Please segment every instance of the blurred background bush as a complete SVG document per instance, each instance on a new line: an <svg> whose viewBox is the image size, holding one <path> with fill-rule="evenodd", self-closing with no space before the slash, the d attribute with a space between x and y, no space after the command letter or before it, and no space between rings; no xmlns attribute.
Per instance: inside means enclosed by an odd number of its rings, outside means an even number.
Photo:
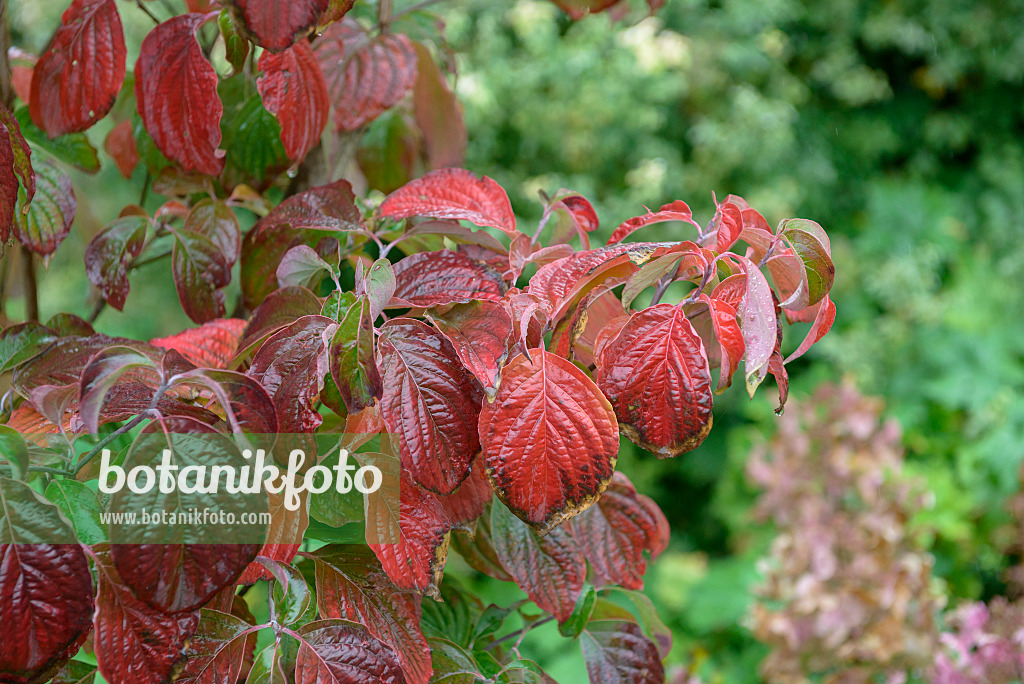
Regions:
<svg viewBox="0 0 1024 684"><path fill-rule="evenodd" d="M1024 25L1023 0L830 0L670 0L651 18L642 3L574 23L546 0L455 0L434 7L446 27L469 132L467 168L493 177L508 189L522 222L540 218L539 190L576 189L595 201L605 236L622 220L675 199L685 199L703 222L712 216L712 195L741 194L772 222L791 216L813 218L832 235L838 316L831 334L791 368L794 407L822 384L845 381L884 401L884 417L900 424L898 468L875 465L888 484L892 473L919 488L911 504L878 491L855 505L899 507L898 540L873 553L910 554L931 568L911 586L923 609L946 605L923 640L944 629L948 682L1016 680L956 679L957 651L1001 641L984 630L1014 623L1002 598L1020 589L1020 467L1024 452ZM659 461L625 443L619 466L664 508L673 526L672 546L648 574L647 591L676 635L671 662L707 681L876 681L872 679L826 679L846 671L838 654L832 665L803 662L804 674L772 674L804 648L764 631L766 615L801 609L786 602L807 592L779 590L770 549L787 524L754 516L778 493L778 483L746 475L752 453L762 453L778 429L771 386L750 403L738 388L717 399L714 430L701 448L673 461ZM126 203L137 202L142 176L125 183L108 163L97 177L74 176L82 202L75 229L41 276L41 316L91 309L81 254L90 237ZM148 301L174 301L169 271L158 265L136 275L124 315L107 308L96 323L101 332L149 338L188 327L176 306L154 313ZM66 2L21 0L10 6L14 43L42 52ZM551 649L540 630L528 648L546 650L545 665L558 681L578 681L582 666ZM149 19L125 8L129 50L135 53ZM861 400L832 392L837 420L853 420ZM863 641L880 626L867 615L848 629ZM862 486L850 481L847 489L817 489L823 505ZM803 455L810 469L822 467L828 450L820 446ZM682 239L683 228L649 228L651 239ZM925 669L908 665L898 676L923 677ZM98 147L106 133L103 123L89 134ZM367 135L386 135L384 116Z"/></svg>

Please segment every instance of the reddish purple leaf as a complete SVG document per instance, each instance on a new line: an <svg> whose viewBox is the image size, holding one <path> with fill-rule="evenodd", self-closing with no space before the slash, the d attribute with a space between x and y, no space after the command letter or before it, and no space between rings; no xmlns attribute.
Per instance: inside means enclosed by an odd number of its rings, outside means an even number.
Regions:
<svg viewBox="0 0 1024 684"><path fill-rule="evenodd" d="M339 311L340 322L330 345L330 373L341 395L348 413L355 414L372 405L381 398L383 390L382 382L375 355L374 332L369 299L364 295L359 297L343 311Z"/></svg>
<svg viewBox="0 0 1024 684"><path fill-rule="evenodd" d="M652 224L670 221L680 221L689 223L700 231L700 226L693 220L691 210L685 202L678 200L669 204L663 205L658 212L649 212L643 215L629 219L618 226L606 243L610 245L618 243L638 229Z"/></svg>
<svg viewBox="0 0 1024 684"><path fill-rule="evenodd" d="M111 559L124 583L142 601L155 609L168 613L178 613L192 611L204 604L221 589L235 582L260 549L257 544L116 544L111 547Z"/></svg>
<svg viewBox="0 0 1024 684"><path fill-rule="evenodd" d="M506 289L503 279L497 271L460 253L445 249L433 252L423 252L404 258L394 266L396 288L394 293L395 303L400 306L427 307L480 300L499 301Z"/></svg>
<svg viewBox="0 0 1024 684"><path fill-rule="evenodd" d="M269 506L271 522L268 527L265 541L257 556L283 563L290 563L295 557L301 546L304 534L309 524L308 504L304 496L297 510L293 511L287 509L284 504L285 497L283 493L268 492ZM260 579L271 579L272 575L261 562L253 561L239 579L239 584L251 584Z"/></svg>
<svg viewBox="0 0 1024 684"><path fill-rule="evenodd" d="M805 338L797 349L784 360L787 364L803 355L814 344L827 334L833 325L836 314L836 306L826 294L821 301L811 307L814 312L813 323Z"/></svg>
<svg viewBox="0 0 1024 684"><path fill-rule="evenodd" d="M252 360L248 375L258 381L272 397L277 408L280 431L286 433L311 433L322 423L323 418L315 408L329 365L328 344L336 329L337 323L323 316L312 315L300 318L294 323L271 336L260 348Z"/></svg>
<svg viewBox="0 0 1024 684"><path fill-rule="evenodd" d="M622 431L636 444L655 453L662 458L675 456L697 447L710 431L712 419L711 411L713 398L709 366L703 343L679 305L659 304L632 315L616 337L602 351L598 385L614 407Z"/></svg>
<svg viewBox="0 0 1024 684"><path fill-rule="evenodd" d="M362 625L344 620L324 620L307 624L297 632L303 638L296 658L295 679L297 684L405 684L407 680L395 652L370 635Z"/></svg>
<svg viewBox="0 0 1024 684"><path fill-rule="evenodd" d="M574 20L579 20L590 14L594 14L602 12L614 6L620 0L552 0L554 3Z"/></svg>
<svg viewBox="0 0 1024 684"><path fill-rule="evenodd" d="M388 33L370 37L355 22L341 21L331 25L315 43L314 50L324 74L330 99L333 103L335 125L338 131L354 131L369 123L396 104L415 83L417 72L417 58L412 43L405 35Z"/></svg>
<svg viewBox="0 0 1024 684"><path fill-rule="evenodd" d="M224 151L218 149L221 139L220 121L224 109L217 93L217 73L205 57L196 37L199 27L213 16L193 13L174 17L160 24L146 35L135 70L135 92L138 110L146 129L159 149L169 158L180 163L185 170L210 175L218 175L224 166Z"/></svg>
<svg viewBox="0 0 1024 684"><path fill-rule="evenodd" d="M431 318L434 325L451 343L462 364L479 382L488 396L493 397L499 386L501 369L508 355L513 333L511 316L501 304L489 301L477 301L455 306L445 313Z"/></svg>
<svg viewBox="0 0 1024 684"><path fill-rule="evenodd" d="M114 345L104 349L92 357L83 370L80 381L79 407L81 418L87 430L94 434L98 431L98 421L109 390L127 373L131 373L130 377L134 380L151 381L146 384L154 384L160 380L159 372L151 356L132 347Z"/></svg>
<svg viewBox="0 0 1024 684"><path fill-rule="evenodd" d="M18 240L28 249L40 255L47 256L53 253L68 234L76 213L77 203L70 178L54 163L47 158L35 165L35 194L31 202L27 207L27 213L21 212L16 216L15 233Z"/></svg>
<svg viewBox="0 0 1024 684"><path fill-rule="evenodd" d="M744 282L745 286L741 306L736 308L739 313L745 348L745 370L747 390L751 397L765 375L762 371L766 367L776 345L777 337L777 320L775 302L772 291L766 279L757 266L745 257L729 253L728 257L738 263L745 271Z"/></svg>
<svg viewBox="0 0 1024 684"><path fill-rule="evenodd" d="M285 50L314 31L317 26L340 19L352 5L352 0L225 0L224 4L229 8L239 32L246 38L274 53Z"/></svg>
<svg viewBox="0 0 1024 684"><path fill-rule="evenodd" d="M598 576L606 582L637 590L643 589L643 578L648 560L653 561L667 547L669 539L669 524L661 510L653 500L639 493L624 474L616 472L612 481L596 504L572 520L572 530L584 554Z"/></svg>
<svg viewBox="0 0 1024 684"><path fill-rule="evenodd" d="M191 328L167 337L150 340L150 345L167 350L174 349L196 366L202 368L226 368L229 362L235 355L246 321L239 319L231 318L227 319L216 319L195 328Z"/></svg>
<svg viewBox="0 0 1024 684"><path fill-rule="evenodd" d="M516 235L516 220L507 193L497 182L488 177L478 177L465 169L451 168L431 172L409 183L388 196L378 209L379 215L396 219L403 219L418 216L455 220L466 220L477 225L497 228L510 235Z"/></svg>
<svg viewBox="0 0 1024 684"><path fill-rule="evenodd" d="M472 459L480 447L477 431L479 401L456 354L445 337L421 321L397 317L383 326L378 346L383 386L381 413L388 431L398 438L402 465L418 484L437 494L449 494L469 475Z"/></svg>
<svg viewBox="0 0 1024 684"><path fill-rule="evenodd" d="M486 475L482 457L474 460L470 475L460 485L455 491L448 495L438 497L451 526L471 531L475 528L474 522L485 512L487 504L493 499L493 491Z"/></svg>
<svg viewBox="0 0 1024 684"><path fill-rule="evenodd" d="M173 614L154 609L138 600L123 582L114 565L107 547L93 549L98 585L94 619L94 648L99 671L108 682L131 682L135 684L166 684L182 666L188 641L197 628L199 621L198 611Z"/></svg>
<svg viewBox="0 0 1024 684"><path fill-rule="evenodd" d="M87 276L92 283L99 288L105 301L118 311L122 310L130 288L127 272L132 262L141 252L144 245L147 229L151 222L148 216L128 215L117 219L107 226L91 240L86 249L84 257Z"/></svg>
<svg viewBox="0 0 1024 684"><path fill-rule="evenodd" d="M410 684L426 684L431 677L432 670L428 645L420 629L420 594L396 591L371 549L353 545L324 547L312 555L315 563L317 604L322 617L349 620L363 624L371 634L394 650Z"/></svg>
<svg viewBox="0 0 1024 684"><path fill-rule="evenodd" d="M48 48L33 69L30 102L30 114L33 122L51 138L87 129L109 112L124 81L126 52L123 30L114 0L74 0L62 16L62 22Z"/></svg>
<svg viewBox="0 0 1024 684"><path fill-rule="evenodd" d="M362 230L362 217L355 203L355 198L348 181L340 180L330 184L316 187L285 199L246 233L242 248L241 267L241 283L244 301L249 308L255 308L277 287L276 272L281 259L294 246L305 244L315 249L323 243L325 255L329 246L337 254L337 240L346 238L346 231Z"/></svg>
<svg viewBox="0 0 1024 684"><path fill-rule="evenodd" d="M240 249L240 230L233 212L223 202L203 199L193 207L186 218L183 229L171 229L175 239L172 254L172 271L178 295L186 314L195 322L201 324L225 315L224 294L221 289L230 283L232 266L238 257Z"/></svg>
<svg viewBox="0 0 1024 684"><path fill-rule="evenodd" d="M586 563L582 553L571 533L563 528L552 529L542 537L516 517L505 506L493 505L491 511L491 539L501 564L519 586L541 609L554 615L561 622L565 621L572 613L586 578Z"/></svg>
<svg viewBox="0 0 1024 684"><path fill-rule="evenodd" d="M607 682L628 682L638 684L658 684L665 681L665 673L657 647L643 632L628 612L623 616L630 619L592 619L579 638L590 681L595 684Z"/></svg>
<svg viewBox="0 0 1024 684"><path fill-rule="evenodd" d="M77 645L89 629L93 610L92 580L85 555L77 544L37 544L1 543L0 548L0 645L0 676L11 682L45 681L77 649ZM0 483L5 495L0 515L5 527L26 523L15 512L2 510L8 507L17 508L16 495L5 483ZM55 534L55 539L65 535L70 543L74 535L59 518L56 507L48 506L52 511L53 523L64 527L64 534ZM6 529L0 538L11 540ZM19 484L13 486L28 489L27 485ZM42 529L31 529L36 534L42 533ZM42 521L36 519L34 528Z"/></svg>
<svg viewBox="0 0 1024 684"><path fill-rule="evenodd" d="M517 515L543 534L593 504L612 477L619 444L616 418L611 406L591 379L572 363L542 349L531 349L529 355L519 355L503 369L500 388L494 400L482 407L479 424L480 440L488 476L499 498Z"/></svg>
<svg viewBox="0 0 1024 684"><path fill-rule="evenodd" d="M318 144L329 115L329 104L326 82L310 46L305 42L299 42L279 54L264 52L258 63L258 67L263 73L257 81L257 88L265 108L277 118L281 126L281 140L288 158L294 161L302 160L313 147Z"/></svg>
<svg viewBox="0 0 1024 684"><path fill-rule="evenodd" d="M295 285L273 291L254 311L242 334L237 346L237 353L253 351L260 341L303 316L318 314L322 308L319 298L307 289Z"/></svg>
<svg viewBox="0 0 1024 684"><path fill-rule="evenodd" d="M413 91L413 103L416 122L422 134L429 169L435 169L460 166L464 163L468 137L461 104L448 84L426 45L417 41L413 43L417 58L418 72Z"/></svg>
<svg viewBox="0 0 1024 684"><path fill-rule="evenodd" d="M15 209L18 203L19 185L24 187L26 192L26 200L31 200L35 192L35 175L32 168L30 148L21 133L18 121L2 103L0 103L0 242L7 242L15 219Z"/></svg>
<svg viewBox="0 0 1024 684"><path fill-rule="evenodd" d="M212 609L203 609L196 634L189 640L186 655L188 659L183 672L175 681L181 684L212 684L233 683L244 678L252 664L254 650L256 643L256 631L253 626L238 616Z"/></svg>

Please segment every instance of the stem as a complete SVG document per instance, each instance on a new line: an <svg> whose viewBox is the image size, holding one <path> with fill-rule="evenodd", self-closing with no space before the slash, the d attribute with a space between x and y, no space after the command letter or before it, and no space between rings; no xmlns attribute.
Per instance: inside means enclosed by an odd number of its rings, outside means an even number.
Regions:
<svg viewBox="0 0 1024 684"><path fill-rule="evenodd" d="M39 316L37 283L35 271L33 254L26 247L21 246L23 262L23 274L24 292L26 304L26 320L38 320Z"/></svg>
<svg viewBox="0 0 1024 684"><path fill-rule="evenodd" d="M6 0L0 0L0 102L10 110L12 110L15 97L12 80L12 74L7 54L10 43L10 36L8 28L8 8Z"/></svg>
<svg viewBox="0 0 1024 684"><path fill-rule="evenodd" d="M427 8L432 5L446 1L444 0L421 0L421 1L409 7L394 13L391 18L392 22L402 17Z"/></svg>
<svg viewBox="0 0 1024 684"><path fill-rule="evenodd" d="M159 25L161 23L159 19L143 4L142 0L136 0L136 4L140 10L142 10L154 23Z"/></svg>
<svg viewBox="0 0 1024 684"><path fill-rule="evenodd" d="M153 396L147 410L136 416L130 421L119 428L99 442L78 464L74 471L75 476L98 454L109 444L141 423L149 413L156 413L156 407L168 387L167 381L163 380Z"/></svg>
<svg viewBox="0 0 1024 684"><path fill-rule="evenodd" d="M776 236L773 240L768 249L758 264L759 269L763 267L767 261L772 255L774 251L776 246L780 240L780 236Z"/></svg>
<svg viewBox="0 0 1024 684"><path fill-rule="evenodd" d="M535 628L550 622L556 618L552 615L549 615L521 629L508 634L494 641L486 646L483 650L491 650L503 642L519 637L523 636L530 631Z"/></svg>
<svg viewBox="0 0 1024 684"><path fill-rule="evenodd" d="M384 32L392 19L392 0L379 0L378 7L378 23L382 32Z"/></svg>
<svg viewBox="0 0 1024 684"><path fill-rule="evenodd" d="M151 181L151 174L147 171L145 176L144 183L141 193L138 205L144 209L144 204L147 198L150 187Z"/></svg>
<svg viewBox="0 0 1024 684"><path fill-rule="evenodd" d="M161 260L170 256L173 252L169 250L145 258L133 261L129 268L129 270L141 267Z"/></svg>
<svg viewBox="0 0 1024 684"><path fill-rule="evenodd" d="M650 306L654 306L658 304L672 282L672 278L669 276L673 273L670 272L663 276L659 282L654 293Z"/></svg>
<svg viewBox="0 0 1024 684"><path fill-rule="evenodd" d="M106 300L101 297L97 301L92 310L87 320L90 325L94 324L98 317L102 312L106 305Z"/></svg>

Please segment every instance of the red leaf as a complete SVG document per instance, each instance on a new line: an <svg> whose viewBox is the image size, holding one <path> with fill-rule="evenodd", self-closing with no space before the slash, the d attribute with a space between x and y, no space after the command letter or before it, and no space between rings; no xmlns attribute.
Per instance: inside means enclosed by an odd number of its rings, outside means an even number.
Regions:
<svg viewBox="0 0 1024 684"><path fill-rule="evenodd" d="M129 215L117 219L107 226L92 239L86 249L84 258L87 275L91 283L100 289L105 301L118 311L122 311L130 286L127 275L128 267L141 252L144 245L147 229L151 222L148 216Z"/></svg>
<svg viewBox="0 0 1024 684"><path fill-rule="evenodd" d="M399 589L424 593L429 596L440 598L438 590L447 556L450 526L445 511L436 495L422 489L406 476L399 477L399 463L394 459L380 458L373 461L384 473L384 486L366 497L366 539L390 579ZM397 512L391 509L397 499L399 504Z"/></svg>
<svg viewBox="0 0 1024 684"><path fill-rule="evenodd" d="M552 529L542 537L500 505L493 505L491 511L492 542L503 567L513 578L516 583L541 609L554 615L561 622L565 621L572 613L586 578L586 562L572 535L565 529Z"/></svg>
<svg viewBox="0 0 1024 684"><path fill-rule="evenodd" d="M670 221L680 221L688 223L694 226L700 231L700 226L693 220L691 210L685 202L678 200L669 204L663 205L658 212L648 212L647 214L629 219L618 226L606 243L610 245L618 243L638 229L652 224Z"/></svg>
<svg viewBox="0 0 1024 684"><path fill-rule="evenodd" d="M94 618L94 647L99 671L108 682L131 682L135 684L163 684L171 679L183 663L186 645L199 624L199 612L191 612L172 615L153 609L135 598L118 575L107 548L97 548L92 552L98 579L97 608Z"/></svg>
<svg viewBox="0 0 1024 684"><path fill-rule="evenodd" d="M405 306L427 307L480 300L499 301L506 289L503 279L497 271L460 253L445 249L439 251L418 253L403 259L394 266L396 289L393 296Z"/></svg>
<svg viewBox="0 0 1024 684"><path fill-rule="evenodd" d="M501 304L488 301L476 301L455 306L445 313L431 318L431 322L451 343L462 364L479 382L488 396L493 397L500 383L500 371L507 357L512 339L512 322L509 314Z"/></svg>
<svg viewBox="0 0 1024 684"><path fill-rule="evenodd" d="M716 246L718 252L726 252L740 236L743 226L743 222L740 207L727 201L717 205L715 215L712 220L711 229L716 232Z"/></svg>
<svg viewBox="0 0 1024 684"><path fill-rule="evenodd" d="M252 662L256 639L254 626L234 615L210 609L203 609L197 632L189 641L186 666L180 677L174 680L182 684L210 684L233 683L245 677Z"/></svg>
<svg viewBox="0 0 1024 684"><path fill-rule="evenodd" d="M625 475L616 472L612 482L595 505L572 520L572 528L581 549L597 575L609 583L638 590L643 588L643 578L647 565L646 552L652 562L667 547L669 539L669 524L661 510L649 497L639 494Z"/></svg>
<svg viewBox="0 0 1024 684"><path fill-rule="evenodd" d="M218 149L221 139L220 121L224 109L217 93L217 73L205 57L196 37L197 29L213 16L193 13L174 17L160 24L148 33L142 44L139 58L135 68L135 91L138 110L146 129L161 152L171 159L178 162L187 170L209 175L218 175L224 166L224 151Z"/></svg>
<svg viewBox="0 0 1024 684"><path fill-rule="evenodd" d="M235 583L248 564L257 554L259 546L255 544L114 544L111 548L111 559L123 581L141 601L158 610L169 613L189 612L197 609L224 587Z"/></svg>
<svg viewBox="0 0 1024 684"><path fill-rule="evenodd" d="M372 635L393 649L396 653L410 684L426 684L432 673L428 644L420 629L420 595L413 593L397 592L370 549L352 545L323 547L312 556L315 564L317 602L320 614L326 618L342 618L363 624Z"/></svg>
<svg viewBox="0 0 1024 684"><path fill-rule="evenodd" d="M241 267L241 284L245 304L254 309L271 292L277 288L276 271L283 256L292 247L303 244L316 248L321 241L346 238L345 231L361 230L363 218L355 204L355 197L348 182L341 179L330 184L316 187L285 199L246 233L242 248Z"/></svg>
<svg viewBox="0 0 1024 684"><path fill-rule="evenodd" d="M303 638L297 654L295 669L295 681L300 684L403 684L407 681L396 654L379 641L369 636L361 625L343 620L325 620L307 624L297 632Z"/></svg>
<svg viewBox="0 0 1024 684"><path fill-rule="evenodd" d="M83 131L107 114L113 105L124 80L126 51L122 26L114 0L74 0L62 16L62 22L48 48L34 68L31 86L30 113L33 122L52 138L69 133Z"/></svg>
<svg viewBox="0 0 1024 684"><path fill-rule="evenodd" d="M290 324L302 316L319 314L322 308L319 298L307 289L297 286L290 286L273 291L255 310L245 328L237 347L239 354L249 351L264 338Z"/></svg>
<svg viewBox="0 0 1024 684"><path fill-rule="evenodd" d="M16 46L10 46L7 53L11 68L11 83L17 98L28 104L31 98L30 93L31 88L32 72L39 59L36 55Z"/></svg>
<svg viewBox="0 0 1024 684"><path fill-rule="evenodd" d="M663 457L672 457L693 449L701 443L711 429L712 388L709 365L702 341L687 318L681 306L659 304L632 315L614 340L607 344L602 352L598 385L612 403L622 431L636 444Z"/></svg>
<svg viewBox="0 0 1024 684"><path fill-rule="evenodd" d="M151 340L149 343L159 348L176 350L192 363L201 368L225 368L233 357L246 324L246 320L233 319L216 319L196 328L191 328L171 336Z"/></svg>
<svg viewBox="0 0 1024 684"><path fill-rule="evenodd" d="M26 200L31 200L35 192L35 177L31 162L31 151L22 134L17 120L4 105L0 102L0 244L7 241L15 219L15 209L18 203L19 183L26 189Z"/></svg>
<svg viewBox="0 0 1024 684"><path fill-rule="evenodd" d="M38 677L59 667L75 651L74 647L89 629L93 608L92 580L85 555L77 544L36 544L0 543L0 645L0 677L12 682L45 681L47 676ZM7 506L16 507L14 492L4 491ZM4 510L0 509L0 518L6 526L19 524L6 516ZM70 529L66 529L66 536L74 539ZM55 519L58 515L56 508L51 506ZM0 487L7 489L8 485L0 483Z"/></svg>
<svg viewBox="0 0 1024 684"><path fill-rule="evenodd" d="M710 297L706 294L702 294L699 299L708 305L709 309L708 313L712 324L715 337L719 346L720 368L720 377L715 391L719 393L731 385L732 378L745 351L745 346L742 334L736 318L737 314L736 309L727 302Z"/></svg>
<svg viewBox="0 0 1024 684"><path fill-rule="evenodd" d="M488 177L478 177L467 170L453 168L433 171L407 184L387 197L378 209L379 215L397 219L403 219L418 216L470 221L476 225L497 228L510 235L516 234L516 220L507 193L497 182Z"/></svg>
<svg viewBox="0 0 1024 684"><path fill-rule="evenodd" d="M552 0L554 3L574 20L579 20L585 17L589 14L594 14L602 12L614 6L620 0Z"/></svg>
<svg viewBox="0 0 1024 684"><path fill-rule="evenodd" d="M257 79L257 88L265 108L277 118L281 126L281 141L290 160L299 161L318 143L329 116L329 104L326 82L312 50L307 42L300 42L278 54L264 52L258 63L258 68L265 73Z"/></svg>
<svg viewBox="0 0 1024 684"><path fill-rule="evenodd" d="M501 386L494 401L483 406L479 422L480 440L488 476L498 496L515 514L543 533L580 512L593 503L612 477L619 444L616 418L608 401L586 374L570 362L542 349L531 349L529 355L519 355L502 370Z"/></svg>
<svg viewBox="0 0 1024 684"><path fill-rule="evenodd" d="M354 131L369 123L396 104L415 83L417 72L417 58L412 43L405 35L387 33L371 38L355 22L341 21L331 25L315 43L314 51L325 76L330 99L334 105L335 125L338 131Z"/></svg>
<svg viewBox="0 0 1024 684"><path fill-rule="evenodd" d="M272 397L278 412L280 431L286 433L312 433L324 420L315 407L329 366L328 345L337 325L334 321L322 316L311 315L300 318L294 323L271 336L260 348L253 359L247 374L257 380Z"/></svg>
<svg viewBox="0 0 1024 684"><path fill-rule="evenodd" d="M113 159L119 171L126 179L130 179L139 159L136 147L132 122L127 120L119 123L111 130L104 142L104 149Z"/></svg>
<svg viewBox="0 0 1024 684"><path fill-rule="evenodd" d="M810 308L815 311L812 325L805 338L797 349L784 360L786 364L801 356L814 344L830 331L836 317L836 306L826 294L822 300Z"/></svg>
<svg viewBox="0 0 1024 684"><path fill-rule="evenodd" d="M240 33L250 40L274 53L285 50L311 33L319 24L340 19L351 6L352 0L244 0L223 0L230 10Z"/></svg>
<svg viewBox="0 0 1024 684"><path fill-rule="evenodd" d="M542 266L530 280L527 290L529 293L545 300L552 312L559 310L570 297L581 280L591 272L606 263L628 252L634 245L621 244L580 252L573 255Z"/></svg>
<svg viewBox="0 0 1024 684"><path fill-rule="evenodd" d="M745 287L741 307L737 308L741 315L740 319L745 347L745 370L747 390L751 396L758 385L765 375L762 371L767 364L776 346L778 326L774 296L766 279L759 269L747 258L730 253L728 257L739 263L745 272Z"/></svg>
<svg viewBox="0 0 1024 684"><path fill-rule="evenodd" d="M423 135L429 169L461 166L464 162L468 136L461 105L446 81L444 75L433 59L429 50L424 43L412 42L417 56L418 72L413 91L413 102L416 122Z"/></svg>
<svg viewBox="0 0 1024 684"><path fill-rule="evenodd" d="M485 512L487 504L493 499L493 491L486 475L481 457L474 460L470 475L460 485L455 491L448 495L438 497L448 519L449 524L454 527L459 527L471 532L475 527L474 523Z"/></svg>
<svg viewBox="0 0 1024 684"><path fill-rule="evenodd" d="M479 402L451 345L440 333L418 320L397 317L383 326L379 342L380 366L383 382L381 413L388 432L394 433L398 439L402 466L410 472L416 482L431 491L441 494L451 493L469 475L472 459L480 447L477 429Z"/></svg>
<svg viewBox="0 0 1024 684"><path fill-rule="evenodd" d="M643 632L640 626L633 621L631 615L627 613L628 619L608 619L592 620L580 636L580 642L590 682L665 682L665 673L657 647Z"/></svg>
<svg viewBox="0 0 1024 684"><path fill-rule="evenodd" d="M52 254L69 233L76 213L77 203L70 178L54 163L48 159L44 160L35 166L35 196L27 207L27 213L20 213L16 218L16 237L28 249L38 254L46 256Z"/></svg>
<svg viewBox="0 0 1024 684"><path fill-rule="evenodd" d="M238 258L241 238L239 226L233 212L224 202L205 199L197 203L189 213L182 228L172 230L175 239L172 254L172 271L178 296L187 315L196 323L204 323L224 316L225 312L223 288L230 283L232 266Z"/></svg>

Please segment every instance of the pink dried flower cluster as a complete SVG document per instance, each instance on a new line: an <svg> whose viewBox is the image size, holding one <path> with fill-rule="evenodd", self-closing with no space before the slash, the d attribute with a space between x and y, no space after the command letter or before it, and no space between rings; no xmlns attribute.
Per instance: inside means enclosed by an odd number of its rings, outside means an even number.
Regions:
<svg viewBox="0 0 1024 684"><path fill-rule="evenodd" d="M1024 603L1007 601L1004 597L996 597L988 605L979 602L966 604L946 616L952 631L942 633L941 640L944 650L938 654L932 679L933 684L1007 684L1024 681Z"/></svg>
<svg viewBox="0 0 1024 684"><path fill-rule="evenodd" d="M906 681L908 676L926 671L934 661L937 647L936 615L944 603L932 582L932 559L908 533L907 520L924 505L924 494L902 474L903 453L897 424L880 422L881 401L864 397L850 386L825 386L809 401L792 407L780 421L778 433L766 448L756 449L747 467L750 479L764 489L755 511L760 520L772 520L779 530L768 558L763 561L764 580L750 618L755 637L772 648L761 666L765 681L783 684L808 682L813 674L826 684Z"/></svg>

